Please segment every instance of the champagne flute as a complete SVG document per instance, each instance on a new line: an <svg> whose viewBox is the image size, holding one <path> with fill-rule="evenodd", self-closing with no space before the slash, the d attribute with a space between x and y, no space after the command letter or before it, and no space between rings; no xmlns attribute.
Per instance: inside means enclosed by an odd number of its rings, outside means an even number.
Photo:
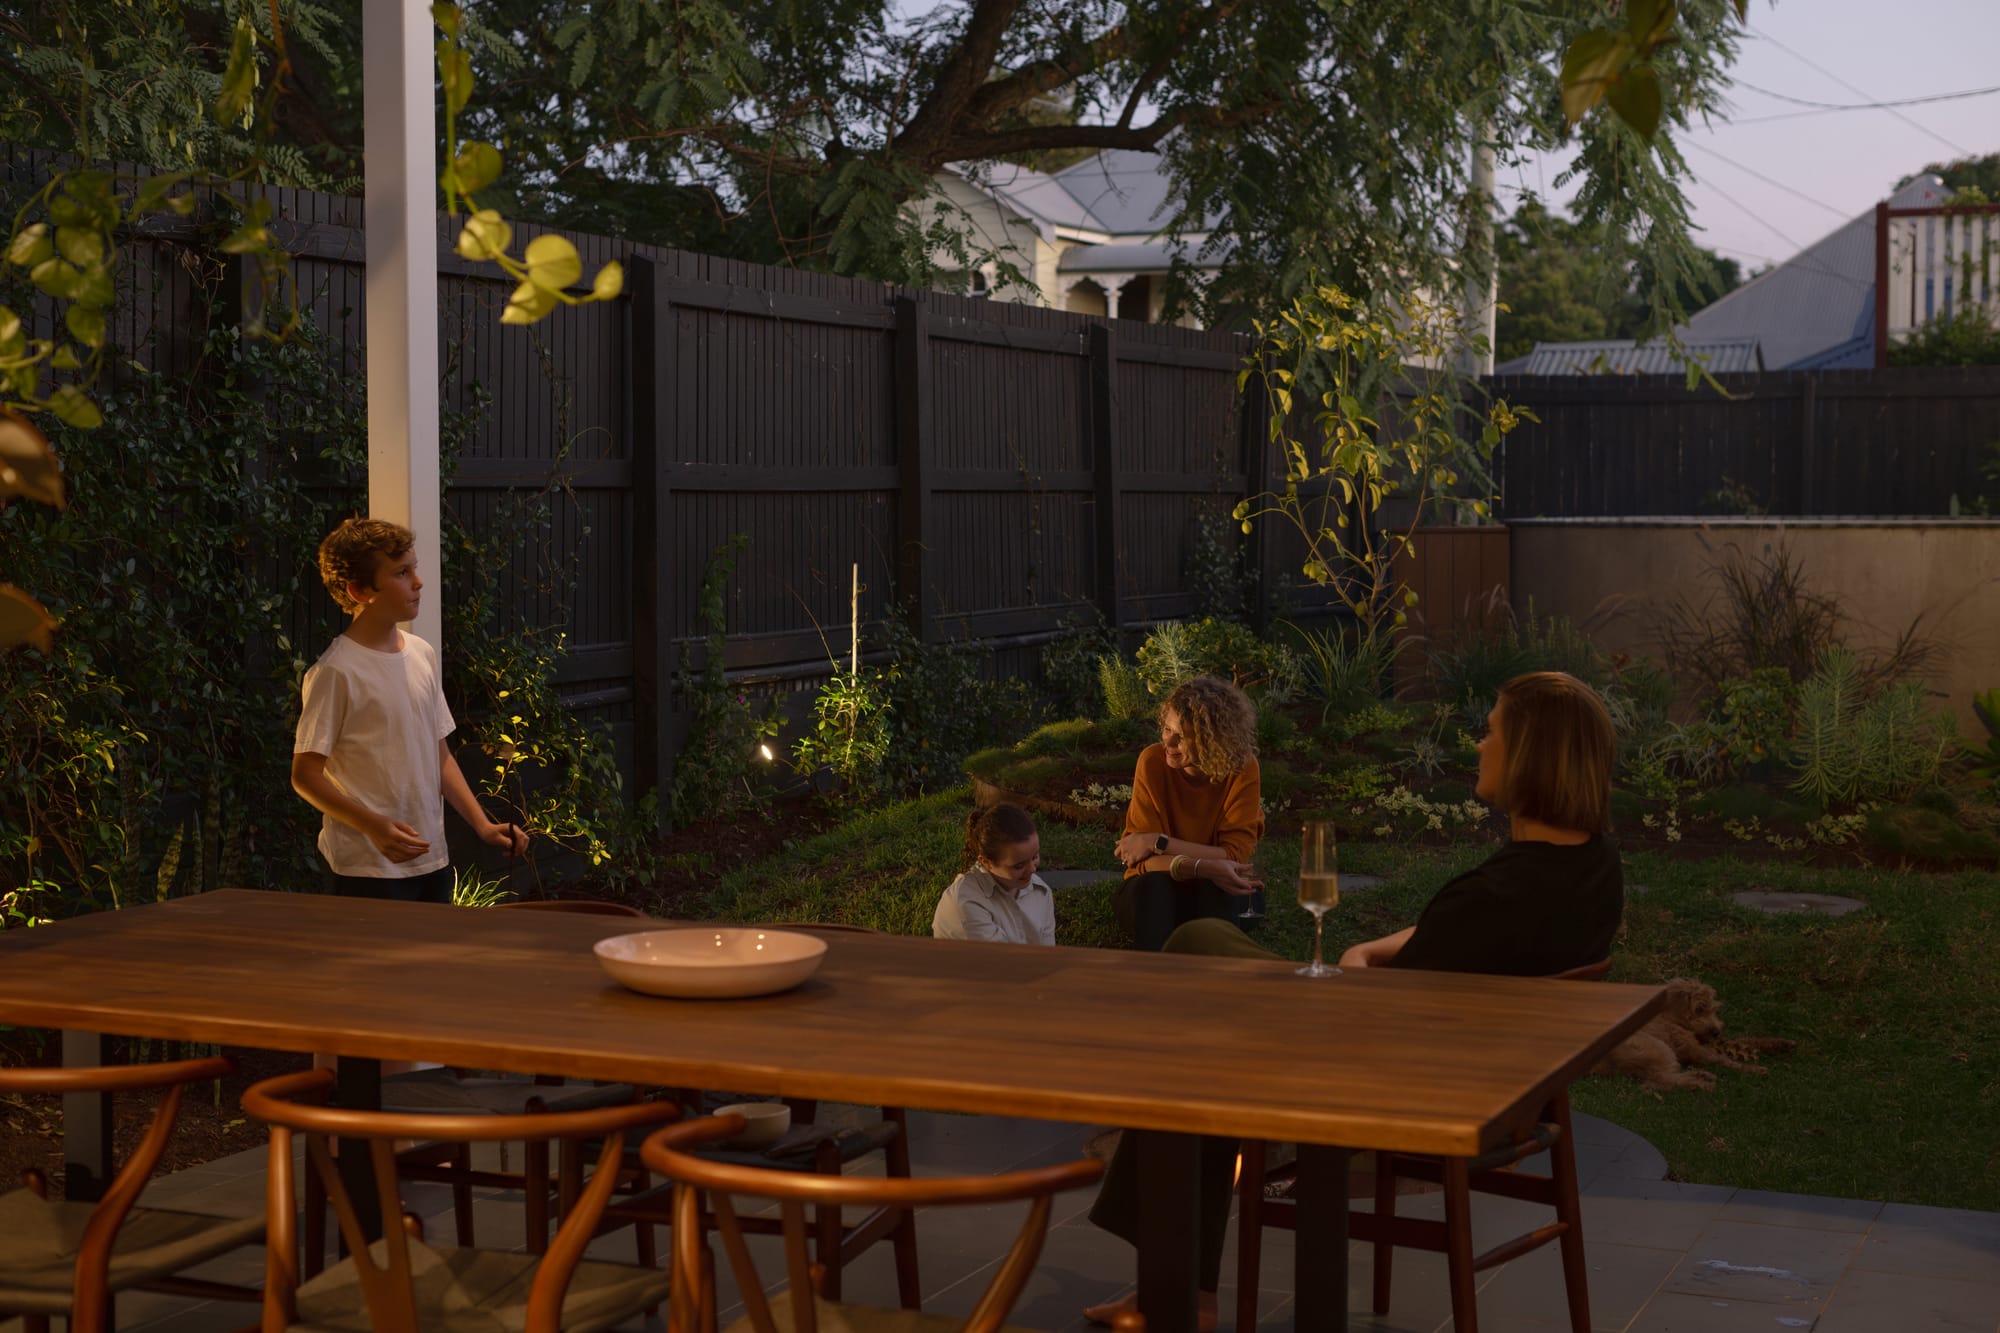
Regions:
<svg viewBox="0 0 2000 1333"><path fill-rule="evenodd" d="M1338 976L1341 970L1323 963L1323 938L1324 914L1336 905L1339 898L1335 825L1332 821L1306 821L1302 831L1298 897L1299 905L1313 914L1315 922L1315 940L1313 961L1310 965L1295 969L1297 975L1315 977Z"/></svg>

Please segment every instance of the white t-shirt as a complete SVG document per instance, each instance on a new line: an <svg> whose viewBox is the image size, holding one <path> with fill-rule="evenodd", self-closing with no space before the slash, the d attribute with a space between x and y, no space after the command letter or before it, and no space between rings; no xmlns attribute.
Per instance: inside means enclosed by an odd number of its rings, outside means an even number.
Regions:
<svg viewBox="0 0 2000 1333"><path fill-rule="evenodd" d="M1055 943L1054 901L1049 887L1037 874L1019 893L999 883L991 873L977 866L960 874L943 893L934 915L933 930L934 938L980 940L1051 946Z"/></svg>
<svg viewBox="0 0 2000 1333"><path fill-rule="evenodd" d="M444 833L439 744L456 726L444 699L435 649L423 639L402 631L400 651L383 652L363 647L344 635L337 637L305 675L294 752L326 755L326 776L337 788L366 809L406 823L430 844L428 853L404 863L390 862L363 833L326 815L317 845L336 874L377 878L402 878L424 874L449 864Z"/></svg>

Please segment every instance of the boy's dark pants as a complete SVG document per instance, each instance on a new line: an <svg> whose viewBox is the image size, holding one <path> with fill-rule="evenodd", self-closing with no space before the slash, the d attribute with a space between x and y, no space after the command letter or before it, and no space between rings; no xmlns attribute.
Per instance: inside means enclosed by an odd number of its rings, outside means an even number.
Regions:
<svg viewBox="0 0 2000 1333"><path fill-rule="evenodd" d="M384 878L343 875L328 871L326 877L326 890L340 896L444 904L451 904L454 880L452 868L448 865L424 874L403 878Z"/></svg>

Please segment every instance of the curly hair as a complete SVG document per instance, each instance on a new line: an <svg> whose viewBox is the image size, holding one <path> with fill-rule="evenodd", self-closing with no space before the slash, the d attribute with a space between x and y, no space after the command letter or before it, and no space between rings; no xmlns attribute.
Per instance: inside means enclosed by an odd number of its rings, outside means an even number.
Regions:
<svg viewBox="0 0 2000 1333"><path fill-rule="evenodd" d="M1224 779L1249 763L1255 756L1256 712L1245 693L1231 682L1205 674L1186 681L1174 689L1160 707L1162 719L1169 710L1177 714L1191 769L1212 780Z"/></svg>
<svg viewBox="0 0 2000 1333"><path fill-rule="evenodd" d="M370 518L347 518L325 538L318 549L319 573L330 594L343 611L353 615L361 609L348 590L350 582L372 587L380 557L394 560L414 547L414 536L409 529L388 521Z"/></svg>

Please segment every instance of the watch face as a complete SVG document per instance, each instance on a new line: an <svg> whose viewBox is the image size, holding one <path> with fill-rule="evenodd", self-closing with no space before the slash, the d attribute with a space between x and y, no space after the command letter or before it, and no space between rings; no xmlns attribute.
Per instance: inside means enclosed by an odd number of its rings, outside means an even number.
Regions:
<svg viewBox="0 0 2000 1333"><path fill-rule="evenodd" d="M1156 852L1163 854L1167 849L1169 840L1167 835L1161 833L1156 836L1155 848Z"/></svg>

